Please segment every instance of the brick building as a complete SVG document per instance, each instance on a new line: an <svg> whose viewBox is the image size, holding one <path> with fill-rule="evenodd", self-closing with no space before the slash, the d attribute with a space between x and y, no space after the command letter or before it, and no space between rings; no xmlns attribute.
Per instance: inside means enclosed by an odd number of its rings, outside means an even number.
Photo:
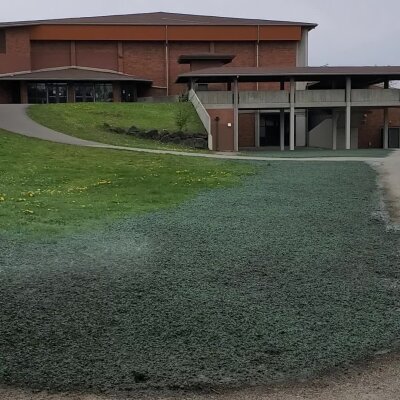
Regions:
<svg viewBox="0 0 400 400"><path fill-rule="evenodd" d="M188 91L188 85L196 92L217 93L220 99L227 95L232 100L234 79L215 80L211 79L201 81L196 77L184 79L186 74L210 68L250 68L267 71L303 68L308 66L308 33L317 26L309 23L216 17L163 13L147 13L129 15L5 23L0 24L0 103L54 103L110 101L135 101L140 97L180 95ZM285 146L328 146L319 131L315 142L310 132L324 123L324 107L317 113L298 106L291 115L289 102L280 111L266 103L259 107L239 109L235 118L233 100L224 113L224 104L209 105L202 119L210 135L210 148L214 150L236 150L240 147ZM385 124L380 112L363 109L361 113L365 118L355 114L351 128L358 131L350 138L353 147L379 147L383 146L382 131ZM288 77L280 79L257 79L239 80L236 87L242 97L255 92L267 94L273 92L279 97L279 92L288 93L291 87ZM396 145L395 125L386 129L391 136L390 143ZM307 84L306 80L297 80L295 89L304 92ZM391 121L397 125L396 111L391 111ZM210 121L220 121L217 128ZM199 102L200 95L190 99ZM343 122L338 118L339 129Z"/></svg>
<svg viewBox="0 0 400 400"><path fill-rule="evenodd" d="M190 71L190 65L177 62L182 55L211 53L235 55L231 66L266 66L275 67L305 65L308 31L314 28L315 24L199 16L163 13L144 14L8 23L0 24L0 74L25 72L21 78L14 74L14 81L0 82L0 102L36 100L29 98L27 88L31 83L28 73L42 71L41 76L32 76L32 81L43 83L52 83L50 90L54 90L54 79L59 80L58 84L76 86L78 74L71 76L71 69L84 70L87 83L89 69L118 72L126 83L130 75L132 84L128 89L125 82L123 90L132 90L131 96L121 96L114 89L114 100L136 99L136 89L139 95L178 95L185 91L187 85L175 84L178 74ZM68 88L62 86L62 97L55 99L42 98L42 101L76 101L71 90L68 97ZM136 84L136 79L152 82L151 88L146 85ZM87 101L96 100L95 92L93 96L87 96ZM44 72L53 69L51 78Z"/></svg>

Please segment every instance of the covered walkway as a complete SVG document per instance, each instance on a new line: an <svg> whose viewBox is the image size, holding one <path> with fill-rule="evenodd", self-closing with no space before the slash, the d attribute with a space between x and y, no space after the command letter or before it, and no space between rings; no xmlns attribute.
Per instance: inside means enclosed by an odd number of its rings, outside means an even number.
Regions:
<svg viewBox="0 0 400 400"><path fill-rule="evenodd" d="M254 135L252 147L260 147L260 112L279 112L280 146L281 150L285 150L285 113L289 113L289 148L293 151L296 146L304 147L309 145L309 124L310 116L314 116L314 120L318 120L320 110L328 111L331 122L331 149L336 150L339 146L339 123L341 114L343 119L343 143L341 147L345 149L357 148L357 138L354 131L357 113L364 114L369 110L379 108L385 110L384 114L382 148L389 148L389 108L400 108L400 90L388 88L390 80L400 80L400 67L302 67L281 69L224 67L198 70L183 74L178 78L177 83L187 83L192 91L190 96L204 122L204 111L198 106L200 102L210 117L210 122L205 124L212 138L209 149L225 151L238 151L241 146L241 135L252 136L249 132L243 133L244 129L240 128L239 113L253 113L255 118ZM198 84L207 85L209 90L196 91ZM221 89L221 84L225 85L226 90ZM248 89L255 85L257 90Z"/></svg>

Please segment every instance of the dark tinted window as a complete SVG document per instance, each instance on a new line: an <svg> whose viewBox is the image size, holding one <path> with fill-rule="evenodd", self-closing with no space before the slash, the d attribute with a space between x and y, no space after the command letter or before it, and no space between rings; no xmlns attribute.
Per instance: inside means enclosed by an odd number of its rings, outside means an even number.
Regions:
<svg viewBox="0 0 400 400"><path fill-rule="evenodd" d="M5 30L1 30L0 28L0 53L6 53L6 34Z"/></svg>
<svg viewBox="0 0 400 400"><path fill-rule="evenodd" d="M96 97L95 101L98 102L112 102L113 100L113 88L112 84L96 84L95 87L95 93Z"/></svg>
<svg viewBox="0 0 400 400"><path fill-rule="evenodd" d="M28 102L31 104L45 104L48 102L47 95L47 91L46 84L44 83L32 83L28 84Z"/></svg>

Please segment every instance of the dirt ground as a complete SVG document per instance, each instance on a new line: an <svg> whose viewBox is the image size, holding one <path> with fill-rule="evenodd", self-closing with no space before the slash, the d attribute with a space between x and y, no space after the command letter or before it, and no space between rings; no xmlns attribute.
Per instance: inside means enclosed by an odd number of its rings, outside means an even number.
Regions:
<svg viewBox="0 0 400 400"><path fill-rule="evenodd" d="M392 219L394 223L400 224L400 150L394 152L388 157L384 159L382 164L378 168L381 175L381 180L383 187L385 191L387 206L390 213Z"/></svg>
<svg viewBox="0 0 400 400"><path fill-rule="evenodd" d="M137 400L141 399L146 400L233 400L380 400L393 400L400 399L400 353L394 354L380 355L363 365L354 366L343 372L328 375L310 382L286 386L270 388L257 387L243 390L220 393L215 391L207 394L173 393L158 393L114 395L61 394L38 392L0 387L0 400ZM394 223L400 224L400 151L396 151L377 166L381 176L381 182L384 187L388 210Z"/></svg>
<svg viewBox="0 0 400 400"><path fill-rule="evenodd" d="M207 394L190 394L180 393L124 395L116 396L100 396L80 394L53 394L45 392L33 392L26 390L14 390L0 387L0 400L137 400L141 399L146 400L255 400L376 400L393 400L400 399L400 354L389 354L380 356L364 365L355 366L346 371L315 380L309 383L292 385L288 387L262 388L253 388L232 392L220 393L214 392Z"/></svg>

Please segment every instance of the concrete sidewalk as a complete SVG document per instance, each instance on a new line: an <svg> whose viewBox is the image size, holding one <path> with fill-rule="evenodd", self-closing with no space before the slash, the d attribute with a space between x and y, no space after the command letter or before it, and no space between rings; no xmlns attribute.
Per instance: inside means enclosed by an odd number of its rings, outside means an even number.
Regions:
<svg viewBox="0 0 400 400"><path fill-rule="evenodd" d="M49 129L41 125L30 119L26 112L29 105L12 104L14 105L0 105L0 128L15 133L35 138L63 144L106 149L128 151L191 157L232 160L263 161L287 161L306 162L310 161L337 162L350 161L357 162L383 163L383 158L357 157L332 157L310 158L286 158L243 156L232 154L213 154L165 150L148 149L118 146L109 145L77 138Z"/></svg>

